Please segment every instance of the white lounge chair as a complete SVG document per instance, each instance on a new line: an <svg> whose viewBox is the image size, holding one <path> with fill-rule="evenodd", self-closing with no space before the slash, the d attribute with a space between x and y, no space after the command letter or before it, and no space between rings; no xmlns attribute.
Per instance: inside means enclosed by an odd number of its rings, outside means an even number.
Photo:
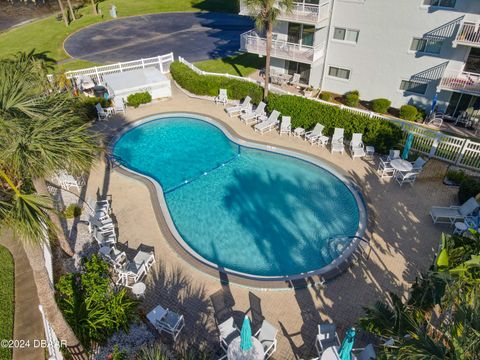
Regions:
<svg viewBox="0 0 480 360"><path fill-rule="evenodd" d="M161 305L157 305L154 309L147 314L147 318L152 325L160 332L165 332L171 335L175 341L185 325L184 319L183 315L180 315L168 309L164 309Z"/></svg>
<svg viewBox="0 0 480 360"><path fill-rule="evenodd" d="M234 319L235 318L231 317L218 325L218 327L220 334L220 345L225 352L227 352L228 346L230 345L231 341L240 336L240 332L236 326L234 322Z"/></svg>
<svg viewBox="0 0 480 360"><path fill-rule="evenodd" d="M287 134L290 136L291 134L291 117L289 116L282 116L282 119L280 127L280 132L279 130L280 135Z"/></svg>
<svg viewBox="0 0 480 360"><path fill-rule="evenodd" d="M353 159L356 157L363 157L366 155L365 151L365 147L363 143L362 138L363 134L359 133L355 133L352 135L352 139L350 143L350 152Z"/></svg>
<svg viewBox="0 0 480 360"><path fill-rule="evenodd" d="M110 231L101 231L97 228L93 228L93 229L92 233L93 237L101 247L106 246L110 246L116 244L117 240L114 230Z"/></svg>
<svg viewBox="0 0 480 360"><path fill-rule="evenodd" d="M261 328L256 332L255 336L260 342L264 349L265 359L269 359L276 350L277 342L276 336L278 331L275 327L265 320L263 320Z"/></svg>
<svg viewBox="0 0 480 360"><path fill-rule="evenodd" d="M101 213L106 214L108 215L111 211L111 209L110 204L108 200L99 200L95 201L91 198L87 198L86 201L87 207L89 212L93 215L95 215L95 213Z"/></svg>
<svg viewBox="0 0 480 360"><path fill-rule="evenodd" d="M315 345L319 357L326 350L324 349L334 346L341 346L340 341L337 333L336 332L336 325L332 323L327 323L323 324L318 324L318 333L316 338Z"/></svg>
<svg viewBox="0 0 480 360"><path fill-rule="evenodd" d="M65 170L60 170L56 175L56 179L59 184L62 188L66 190L70 190L71 187L76 188L79 193L81 191L80 186L77 180L72 175L68 174Z"/></svg>
<svg viewBox="0 0 480 360"><path fill-rule="evenodd" d="M277 110L272 111L272 112L268 118L260 117L261 122L256 124L254 127L254 131L259 132L263 135L266 132L268 132L272 130L277 126L279 122L278 118L280 114Z"/></svg>
<svg viewBox="0 0 480 360"><path fill-rule="evenodd" d="M322 124L318 123L317 123L314 128L314 129L305 133L305 138L311 145L315 144L323 146L327 146L329 138L328 137L323 135L324 126Z"/></svg>
<svg viewBox="0 0 480 360"><path fill-rule="evenodd" d="M440 207L436 206L432 207L430 211L430 215L434 223L445 223L454 224L456 221L463 220L479 209L479 205L476 200L476 199L472 197L460 206Z"/></svg>
<svg viewBox="0 0 480 360"><path fill-rule="evenodd" d="M93 233L94 228L95 229L102 233L108 233L114 231L114 224L112 219L107 215L106 214L98 212L94 214L89 216L88 221L88 228L90 233Z"/></svg>
<svg viewBox="0 0 480 360"><path fill-rule="evenodd" d="M248 125L251 124L258 122L258 118L262 116L265 116L265 109L266 105L264 102L260 102L257 107L253 110L243 114L239 118Z"/></svg>
<svg viewBox="0 0 480 360"><path fill-rule="evenodd" d="M243 101L243 102L236 106L233 106L225 109L225 110L229 116L230 117L240 114L240 113L248 111L249 108L250 110L251 103L251 99L248 95Z"/></svg>
<svg viewBox="0 0 480 360"><path fill-rule="evenodd" d="M227 90L225 89L219 89L219 95L214 98L215 105L216 104L223 104L224 106L227 104L228 100Z"/></svg>
<svg viewBox="0 0 480 360"><path fill-rule="evenodd" d="M111 246L108 252L102 252L102 248L99 255L104 259L116 269L120 269L124 267L127 259L126 254L125 252L118 250L115 246Z"/></svg>
<svg viewBox="0 0 480 360"><path fill-rule="evenodd" d="M122 97L115 97L113 100L113 108L115 113L120 112L126 112L126 107L124 101Z"/></svg>
<svg viewBox="0 0 480 360"><path fill-rule="evenodd" d="M344 150L344 144L343 140L344 136L344 129L342 128L335 128L331 143L331 153L335 152L339 152L343 154Z"/></svg>
<svg viewBox="0 0 480 360"><path fill-rule="evenodd" d="M95 107L96 107L97 112L97 116L98 120L105 120L109 118L112 114L113 108L103 108L100 103L97 103Z"/></svg>

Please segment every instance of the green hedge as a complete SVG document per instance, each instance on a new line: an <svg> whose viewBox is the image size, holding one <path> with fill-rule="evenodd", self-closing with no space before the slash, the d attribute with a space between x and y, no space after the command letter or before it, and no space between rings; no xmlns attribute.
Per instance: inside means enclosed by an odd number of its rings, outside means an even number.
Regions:
<svg viewBox="0 0 480 360"><path fill-rule="evenodd" d="M231 99L241 100L247 96L251 97L253 103L257 104L263 99L263 88L257 84L235 79L231 79L221 76L199 75L184 64L176 61L170 65L170 72L173 78L181 87L194 94L204 96L217 96L221 88L227 90L228 98Z"/></svg>
<svg viewBox="0 0 480 360"><path fill-rule="evenodd" d="M350 139L352 133L363 133L363 141L368 145L373 145L377 152L384 154L399 143L402 137L402 131L399 126L386 120L378 119L355 113L332 106L324 104L297 96L270 94L268 100L268 111L277 110L283 115L291 116L292 120L292 127L302 127L306 129L312 129L317 122L325 126L324 135L332 135L335 127L345 128L345 138Z"/></svg>
<svg viewBox="0 0 480 360"><path fill-rule="evenodd" d="M127 99L127 105L130 106L137 108L142 104L146 104L151 102L152 101L152 97L150 93L148 92L138 92L140 93L135 93L128 96Z"/></svg>

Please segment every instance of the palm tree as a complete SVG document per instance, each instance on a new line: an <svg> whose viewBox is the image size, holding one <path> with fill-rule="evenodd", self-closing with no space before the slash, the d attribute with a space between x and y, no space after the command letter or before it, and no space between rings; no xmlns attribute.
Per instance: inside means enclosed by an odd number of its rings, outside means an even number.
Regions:
<svg viewBox="0 0 480 360"><path fill-rule="evenodd" d="M44 179L53 175L55 171L64 168L74 173L79 173L89 169L94 159L97 149L98 137L88 130L89 125L82 120L75 110L74 103L68 94L60 94L55 92L46 95L39 93L42 89L40 78L44 77L31 66L31 61L39 61L34 58L21 54L16 57L17 61L7 61L0 63L0 81L5 84L0 90L0 123L2 128L0 132L0 157L8 167L7 172L20 179L28 179L32 181L38 194L48 195ZM73 253L60 225L60 218L48 210L55 226L54 231L64 252L71 256ZM31 86L38 83L38 87Z"/></svg>
<svg viewBox="0 0 480 360"><path fill-rule="evenodd" d="M247 11L254 20L257 29L261 31L266 30L266 52L265 73L264 94L264 98L267 98L268 94L268 90L270 73L271 52L273 27L276 22L279 15L282 11L291 12L293 5L293 0L246 0Z"/></svg>
<svg viewBox="0 0 480 360"><path fill-rule="evenodd" d="M69 9L70 14L72 21L75 21L76 19L73 8L71 4L71 1L69 0L67 0L67 2Z"/></svg>
<svg viewBox="0 0 480 360"><path fill-rule="evenodd" d="M57 0L58 2L62 17L64 20L66 26L68 27L69 24L67 16L66 16L62 1L61 0Z"/></svg>

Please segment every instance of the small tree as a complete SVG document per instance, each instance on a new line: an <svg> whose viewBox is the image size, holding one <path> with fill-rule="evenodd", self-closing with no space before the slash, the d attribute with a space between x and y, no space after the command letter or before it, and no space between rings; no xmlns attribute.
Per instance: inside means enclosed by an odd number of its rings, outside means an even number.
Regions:
<svg viewBox="0 0 480 360"><path fill-rule="evenodd" d="M257 29L261 31L266 30L266 52L265 71L264 94L264 98L267 98L268 94L270 71L271 53L272 41L273 27L276 22L279 15L282 11L291 12L293 5L293 0L246 0L246 5L250 15L254 20Z"/></svg>

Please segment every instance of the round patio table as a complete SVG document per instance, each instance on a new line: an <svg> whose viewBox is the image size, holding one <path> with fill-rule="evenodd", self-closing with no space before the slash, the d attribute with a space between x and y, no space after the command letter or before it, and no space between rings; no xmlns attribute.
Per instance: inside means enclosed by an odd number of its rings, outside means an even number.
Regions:
<svg viewBox="0 0 480 360"><path fill-rule="evenodd" d="M390 162L390 163L392 167L393 168L398 171L403 172L408 172L412 170L413 169L413 165L409 162L405 160L401 159L395 159Z"/></svg>
<svg viewBox="0 0 480 360"><path fill-rule="evenodd" d="M141 282L136 282L132 287L132 293L135 295L137 299L144 296L145 290L146 290L146 286L145 283Z"/></svg>
<svg viewBox="0 0 480 360"><path fill-rule="evenodd" d="M265 356L263 347L259 340L252 336L252 345L253 345L251 349L247 351L242 351L240 348L240 342L241 338L239 337L233 339L228 348L227 355L228 360L264 360Z"/></svg>

